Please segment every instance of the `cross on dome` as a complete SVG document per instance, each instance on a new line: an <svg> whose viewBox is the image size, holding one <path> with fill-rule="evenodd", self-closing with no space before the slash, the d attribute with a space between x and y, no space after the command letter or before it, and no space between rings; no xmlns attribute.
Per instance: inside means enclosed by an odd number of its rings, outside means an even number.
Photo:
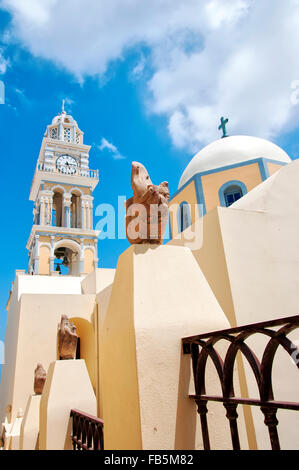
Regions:
<svg viewBox="0 0 299 470"><path fill-rule="evenodd" d="M218 126L218 130L222 130L223 131L223 135L222 138L228 137L228 132L227 134L226 126L229 121L229 119L224 119L224 117L221 117L221 123L219 127Z"/></svg>

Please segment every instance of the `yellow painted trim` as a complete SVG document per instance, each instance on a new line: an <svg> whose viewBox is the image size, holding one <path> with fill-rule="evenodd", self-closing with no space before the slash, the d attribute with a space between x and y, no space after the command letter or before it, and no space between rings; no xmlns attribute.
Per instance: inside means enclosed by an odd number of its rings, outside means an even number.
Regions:
<svg viewBox="0 0 299 470"><path fill-rule="evenodd" d="M275 173L280 169L283 167L281 165L270 162L267 162L269 173L270 177L271 176Z"/></svg>
<svg viewBox="0 0 299 470"><path fill-rule="evenodd" d="M219 198L219 190L224 183L234 180L238 180L242 182L246 185L248 192L261 183L262 183L262 179L258 163L254 163L248 165L234 168L202 176L202 184L206 207L206 211L208 212L221 205Z"/></svg>

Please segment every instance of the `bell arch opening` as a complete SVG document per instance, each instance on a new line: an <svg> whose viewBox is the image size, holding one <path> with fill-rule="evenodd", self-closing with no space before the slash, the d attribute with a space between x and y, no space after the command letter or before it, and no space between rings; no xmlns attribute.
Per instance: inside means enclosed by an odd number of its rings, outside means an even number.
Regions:
<svg viewBox="0 0 299 470"><path fill-rule="evenodd" d="M80 265L80 245L77 243L70 240L63 240L56 245L54 251L54 258L55 256L54 265L55 271L62 275L76 276L80 276L81 272Z"/></svg>
<svg viewBox="0 0 299 470"><path fill-rule="evenodd" d="M243 182L235 180L232 181L229 181L222 185L220 189L219 190L219 197L220 203L222 207L229 207L245 195L248 193L246 185Z"/></svg>

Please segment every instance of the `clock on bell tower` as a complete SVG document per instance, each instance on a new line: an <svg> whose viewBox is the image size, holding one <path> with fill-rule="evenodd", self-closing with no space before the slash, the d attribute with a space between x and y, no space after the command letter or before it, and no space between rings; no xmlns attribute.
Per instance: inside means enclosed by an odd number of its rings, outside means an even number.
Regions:
<svg viewBox="0 0 299 470"><path fill-rule="evenodd" d="M79 128L77 122L65 111L63 102L62 112L53 119L52 124L48 126L43 140L30 192L30 200L34 202L34 222L27 245L29 253L29 273L35 275L49 275L68 274L74 276L80 276L91 272L98 264L97 246L98 232L93 229L93 198L92 194L99 181L98 170L90 170L89 165L89 156L90 146L83 145L83 133Z"/></svg>

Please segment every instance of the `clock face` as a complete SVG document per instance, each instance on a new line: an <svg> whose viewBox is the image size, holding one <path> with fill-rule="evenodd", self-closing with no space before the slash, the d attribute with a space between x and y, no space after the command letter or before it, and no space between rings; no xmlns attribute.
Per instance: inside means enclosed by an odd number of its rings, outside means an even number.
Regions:
<svg viewBox="0 0 299 470"><path fill-rule="evenodd" d="M74 157L67 155L62 155L57 159L56 164L56 166L59 172L71 175L76 173L78 167L78 163L76 159Z"/></svg>

